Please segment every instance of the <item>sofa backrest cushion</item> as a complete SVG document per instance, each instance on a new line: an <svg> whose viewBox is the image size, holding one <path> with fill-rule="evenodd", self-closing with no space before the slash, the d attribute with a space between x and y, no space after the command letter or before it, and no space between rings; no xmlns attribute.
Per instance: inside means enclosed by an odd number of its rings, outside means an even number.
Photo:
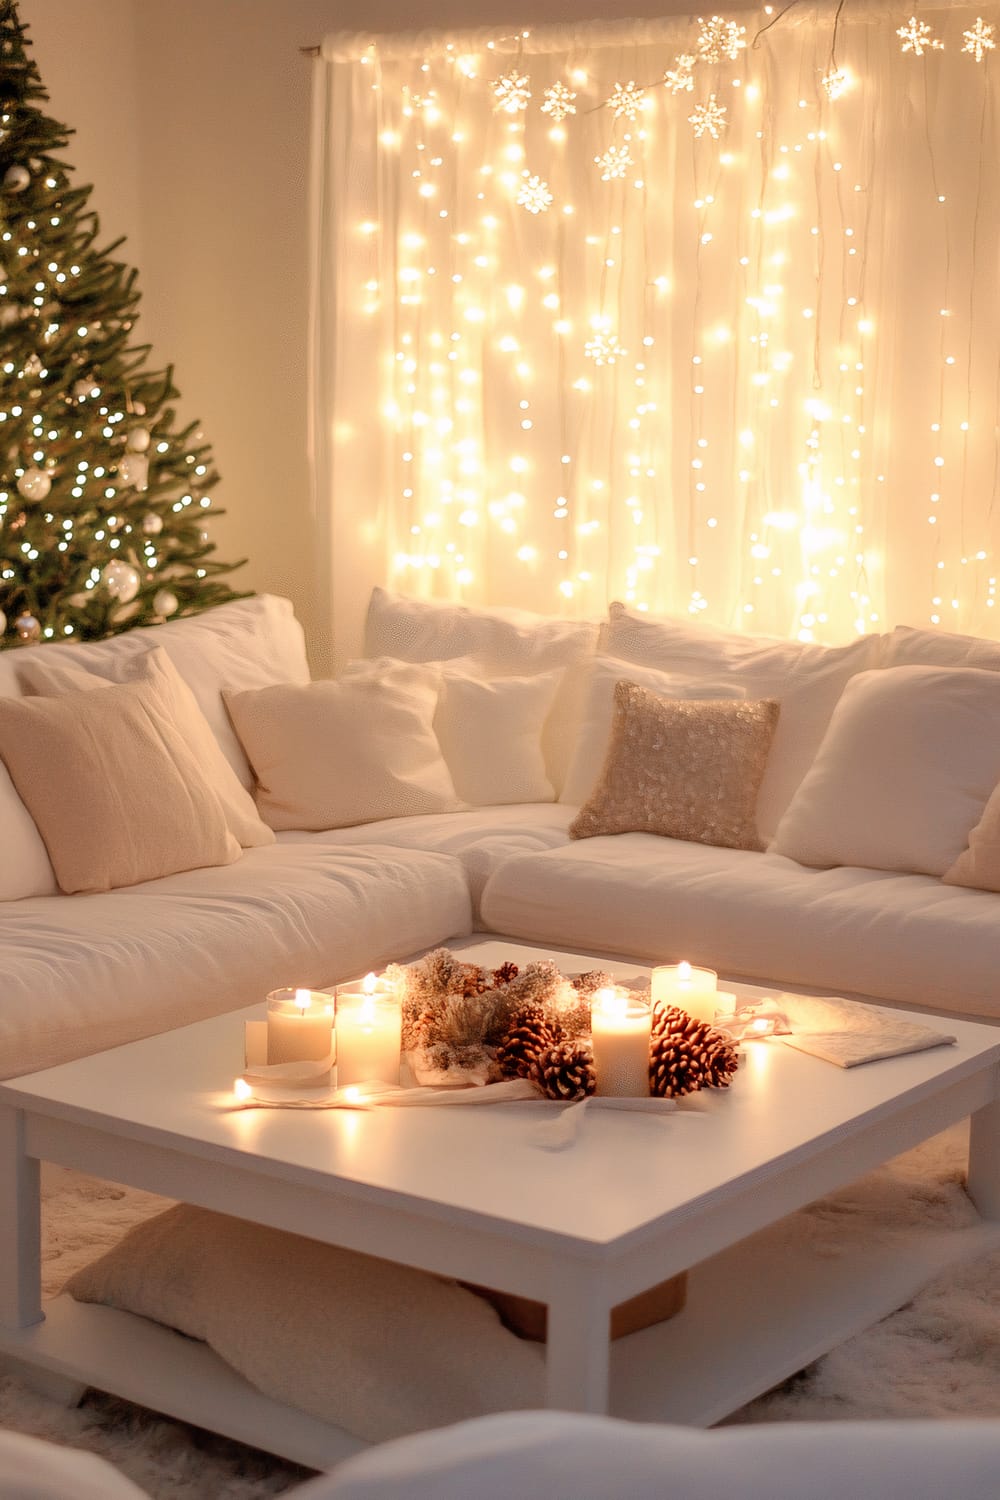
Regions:
<svg viewBox="0 0 1000 1500"><path fill-rule="evenodd" d="M433 725L458 798L473 806L550 802L556 798L542 751L542 733L562 674L556 671L529 676L486 678L453 670L445 662Z"/></svg>
<svg viewBox="0 0 1000 1500"><path fill-rule="evenodd" d="M99 676L69 662L42 653L24 653L19 675L26 694L54 698L66 693L105 689L113 682L157 682L170 708L173 722L200 767L205 782L219 797L229 830L242 847L258 847L274 842L274 832L263 822L248 791L243 787L222 751L194 697L165 651L159 647L142 653L110 659L106 666L113 669L113 676Z"/></svg>
<svg viewBox="0 0 1000 1500"><path fill-rule="evenodd" d="M963 666L995 671L1000 670L1000 641L945 631L905 626L898 626L883 638L881 665L888 667L912 665L941 666Z"/></svg>
<svg viewBox="0 0 1000 1500"><path fill-rule="evenodd" d="M170 697L159 682L150 681L48 698L0 699L0 754L45 843L60 889L67 893L102 891L155 879L181 871L230 863L243 851L229 832L218 796L205 783L198 763L172 718Z"/></svg>
<svg viewBox="0 0 1000 1500"><path fill-rule="evenodd" d="M568 620L507 608L486 608L411 599L375 587L370 602L365 625L365 656L389 656L412 662L442 660L473 654L486 658L492 672L530 674L564 666L594 651L599 628L597 622Z"/></svg>
<svg viewBox="0 0 1000 1500"><path fill-rule="evenodd" d="M460 804L432 724L440 686L440 667L394 662L376 674L361 673L334 681L279 685L224 695L232 720L256 776L256 801L262 817L274 830L324 830L392 818L457 810Z"/></svg>
<svg viewBox="0 0 1000 1500"><path fill-rule="evenodd" d="M779 826L771 849L803 864L821 867L854 866L941 876L958 859L1000 778L1000 674L973 668L907 666L862 673L846 686L815 760Z"/></svg>
<svg viewBox="0 0 1000 1500"><path fill-rule="evenodd" d="M648 615L615 601L609 607L609 620L602 630L600 649L606 654L696 680L706 677L731 681L743 688L748 698L778 700L782 711L758 800L757 825L765 843L772 837L800 782L812 763L844 687L854 675L879 665L880 636L865 636L842 647L827 647L813 643L743 635L680 619Z"/></svg>

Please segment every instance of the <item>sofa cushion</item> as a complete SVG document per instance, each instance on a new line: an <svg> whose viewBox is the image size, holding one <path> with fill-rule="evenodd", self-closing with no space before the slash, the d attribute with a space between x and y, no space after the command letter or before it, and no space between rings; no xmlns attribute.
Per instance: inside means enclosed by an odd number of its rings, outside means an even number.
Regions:
<svg viewBox="0 0 1000 1500"><path fill-rule="evenodd" d="M1000 927L995 896L945 885L933 877L854 868L808 869L778 855L715 848L637 834L592 839L542 853L511 857L490 878L482 897L483 922L495 932L570 950L603 950L655 962L684 958L730 975L835 994L855 994L943 1012L1000 1018Z"/></svg>
<svg viewBox="0 0 1000 1500"><path fill-rule="evenodd" d="M936 666L963 666L995 671L1000 670L1000 641L934 629L898 626L882 640L881 665L888 667L913 665Z"/></svg>
<svg viewBox="0 0 1000 1500"><path fill-rule="evenodd" d="M810 866L853 865L942 876L963 851L1000 776L1000 674L972 668L904 666L863 673L847 685L816 758L779 825L773 843L773 850Z"/></svg>
<svg viewBox="0 0 1000 1500"><path fill-rule="evenodd" d="M631 682L619 682L615 688L615 714L610 745L602 777L569 828L573 838L632 832L642 832L741 849L761 848L755 820L757 796L778 717L778 705L772 701L669 700Z"/></svg>
<svg viewBox="0 0 1000 1500"><path fill-rule="evenodd" d="M514 673L538 673L565 666L593 652L599 628L595 622L566 620L507 608L486 608L406 598L376 587L371 597L365 625L365 655L369 657L389 656L412 662L441 660L475 654L483 655L492 670Z"/></svg>
<svg viewBox="0 0 1000 1500"><path fill-rule="evenodd" d="M274 829L324 830L394 817L455 810L459 805L452 779L432 726L441 682L438 668L395 662L374 674L357 674L335 681L280 685L223 696L256 777L256 801L264 820Z"/></svg>
<svg viewBox="0 0 1000 1500"><path fill-rule="evenodd" d="M505 860L515 855L563 846L569 842L568 827L575 810L552 802L498 807L393 819L326 832L287 831L277 835L280 843L316 842L330 845L349 846L380 844L452 855L461 862L469 886L474 924L480 926L479 901L487 880Z"/></svg>
<svg viewBox="0 0 1000 1500"><path fill-rule="evenodd" d="M574 731L575 738L572 755L560 795L560 801L580 807L591 795L602 772L611 737L616 685L621 681L628 681L666 698L742 699L746 696L744 688L730 681L697 680L609 657L596 656L574 670L580 678L578 711Z"/></svg>
<svg viewBox="0 0 1000 1500"><path fill-rule="evenodd" d="M505 805L553 800L556 793L547 775L542 748L542 731L561 677L559 672L488 679L444 671L433 725L459 799L473 806Z"/></svg>
<svg viewBox="0 0 1000 1500"><path fill-rule="evenodd" d="M172 699L162 679L48 698L0 699L0 752L16 787L44 839L60 889L68 893L107 890L195 868L228 863L240 856L240 846L229 832L220 799L206 783L199 764L172 717Z"/></svg>
<svg viewBox="0 0 1000 1500"><path fill-rule="evenodd" d="M205 782L219 798L230 834L244 847L259 847L274 842L274 832L260 819L252 798L233 771L191 691L162 647L157 647L142 653L108 660L114 675L103 676L92 673L62 657L41 652L24 654L18 674L26 694L47 697L56 697L68 692L89 691L107 687L110 683L153 682L168 705L174 724L196 760Z"/></svg>
<svg viewBox="0 0 1000 1500"><path fill-rule="evenodd" d="M513 1495L558 1500L718 1500L731 1494L738 1500L935 1500L946 1494L961 1500L994 1500L1000 1457L1000 1421L902 1422L795 1422L728 1427L711 1431L549 1411L534 1411L481 1418L385 1444L350 1458L332 1474L312 1481L296 1492L294 1500L507 1500Z"/></svg>
<svg viewBox="0 0 1000 1500"><path fill-rule="evenodd" d="M855 674L879 665L880 636L866 636L839 648L811 643L743 635L678 619L647 615L616 602L609 605L609 620L602 630L600 649L609 655L694 679L733 680L750 698L775 699L781 703L781 715L759 798L757 815L759 830L764 841L771 838L796 789L811 764L845 685Z"/></svg>
<svg viewBox="0 0 1000 1500"><path fill-rule="evenodd" d="M0 1074L12 1077L262 1000L269 990L289 983L317 988L471 931L470 899L461 864L448 856L379 846L352 849L314 844L251 849L233 866L187 872L100 896L46 897L13 903L4 914L4 981L0 1002Z"/></svg>
<svg viewBox="0 0 1000 1500"><path fill-rule="evenodd" d="M336 1425L369 1443L496 1409L516 1409L541 1403L544 1385L543 1352L506 1329L492 1305L456 1282L421 1270L185 1204L179 1204L138 1225L101 1258L78 1271L66 1285L71 1296L137 1313L202 1341L267 1396ZM265 1317L248 1316L248 1309L267 1308Z"/></svg>

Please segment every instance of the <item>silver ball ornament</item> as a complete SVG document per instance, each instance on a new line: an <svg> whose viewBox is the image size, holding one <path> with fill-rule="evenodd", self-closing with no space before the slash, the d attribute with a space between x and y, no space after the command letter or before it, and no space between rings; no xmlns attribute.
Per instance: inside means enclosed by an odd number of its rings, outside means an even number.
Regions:
<svg viewBox="0 0 1000 1500"><path fill-rule="evenodd" d="M102 580L110 595L122 603L127 603L133 600L139 592L140 584L140 576L137 570L126 562L116 559L107 564L102 572Z"/></svg>
<svg viewBox="0 0 1000 1500"><path fill-rule="evenodd" d="M3 178L3 185L8 191L17 193L25 190L30 185L31 175L27 168L20 164L14 164L8 168Z"/></svg>
<svg viewBox="0 0 1000 1500"><path fill-rule="evenodd" d="M176 612L179 606L179 602L176 596L170 590L161 589L154 595L153 604L155 613L162 616L169 616Z"/></svg>
<svg viewBox="0 0 1000 1500"><path fill-rule="evenodd" d="M141 527L143 533L149 536L154 536L159 535L162 531L164 526L164 522L162 517L156 513L151 512L142 518Z"/></svg>
<svg viewBox="0 0 1000 1500"><path fill-rule="evenodd" d="M150 445L151 435L145 427L140 426L130 430L127 436L127 448L131 451L137 453L144 453Z"/></svg>
<svg viewBox="0 0 1000 1500"><path fill-rule="evenodd" d="M24 471L17 480L17 489L23 498L33 501L41 501L47 498L51 490L51 479L45 471L36 467L32 467Z"/></svg>

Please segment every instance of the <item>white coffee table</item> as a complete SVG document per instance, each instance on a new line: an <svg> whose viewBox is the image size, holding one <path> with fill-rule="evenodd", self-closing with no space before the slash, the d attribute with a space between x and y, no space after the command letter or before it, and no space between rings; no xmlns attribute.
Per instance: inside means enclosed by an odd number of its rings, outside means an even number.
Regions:
<svg viewBox="0 0 1000 1500"><path fill-rule="evenodd" d="M424 1269L530 1297L548 1303L547 1402L553 1407L708 1426L905 1301L938 1270L1000 1242L1000 1029L948 1019L958 1044L845 1072L773 1041L753 1043L730 1091L696 1095L667 1117L604 1111L585 1116L573 1144L555 1154L543 1145L547 1103L505 1104L494 1109L348 1112L231 1112L232 1080L242 1069L242 1014L238 1012L0 1085L0 1356L55 1377L88 1384L313 1466L327 1467L364 1445L341 1429L296 1413L258 1394L206 1348L135 1316L59 1297L42 1308L39 1278L39 1162L44 1160ZM906 1242L819 1264L789 1252L779 1220L967 1115L971 1115L970 1190L987 1222L968 1230L915 1233ZM609 1345L609 1309L689 1267L689 1303L679 1316ZM492 940L455 945L483 965L537 958L542 950ZM586 956L548 950L565 971L594 966ZM623 978L644 971L634 964L601 962Z"/></svg>

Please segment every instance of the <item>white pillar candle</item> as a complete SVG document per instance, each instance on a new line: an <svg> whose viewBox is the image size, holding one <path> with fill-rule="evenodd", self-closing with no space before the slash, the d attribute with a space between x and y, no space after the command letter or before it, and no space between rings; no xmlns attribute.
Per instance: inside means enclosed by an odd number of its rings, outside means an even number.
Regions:
<svg viewBox="0 0 1000 1500"><path fill-rule="evenodd" d="M711 1024L714 1020L717 1003L717 975L715 970L693 966L684 960L676 964L658 966L652 970L651 989L653 1003L681 1008L694 1018Z"/></svg>
<svg viewBox="0 0 1000 1500"><path fill-rule="evenodd" d="M271 992L267 998L267 1065L307 1061L320 1061L330 1057L333 1045L334 1002L330 995L305 989L284 988Z"/></svg>
<svg viewBox="0 0 1000 1500"><path fill-rule="evenodd" d="M401 1046L401 1007L393 988L387 981L370 974L360 983L338 986L336 1012L337 1050L337 1084L339 1088L373 1080L394 1084L399 1082Z"/></svg>
<svg viewBox="0 0 1000 1500"><path fill-rule="evenodd" d="M649 1061L651 1010L648 1001L627 991L609 988L596 991L592 1005L591 1028L597 1094L631 1097L644 1097L649 1095Z"/></svg>

